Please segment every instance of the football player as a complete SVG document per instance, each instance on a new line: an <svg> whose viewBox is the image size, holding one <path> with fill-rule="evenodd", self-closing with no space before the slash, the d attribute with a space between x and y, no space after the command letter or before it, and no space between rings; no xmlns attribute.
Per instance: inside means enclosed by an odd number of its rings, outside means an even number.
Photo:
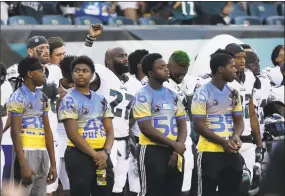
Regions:
<svg viewBox="0 0 285 196"><path fill-rule="evenodd" d="M49 122L48 112L50 108L49 101L45 94L35 88L44 84L46 79L44 74L42 65L38 58L32 57L26 57L19 63L18 68L19 77L17 78L16 87L15 85L16 90L10 98L7 104L7 108L11 115L11 135L16 156L14 156L12 170L12 175L16 181L25 186L26 195L45 195L47 183L50 184L56 180L57 176L54 149L53 136Z"/></svg>
<svg viewBox="0 0 285 196"><path fill-rule="evenodd" d="M163 86L163 84L169 77L169 71L161 55L156 53L152 53L144 57L142 63L142 69L144 74L148 76L149 83L145 86L137 93L133 109L133 113L134 117L138 123L141 133L139 139L140 147L139 166L141 185L141 190L139 195L147 195L152 196L163 195L167 196L180 195L183 181L183 169L182 164L183 160L182 156L185 150L186 130L185 112L184 107L181 101L175 93L169 89Z"/></svg>
<svg viewBox="0 0 285 196"><path fill-rule="evenodd" d="M191 113L192 111L192 118L195 126L200 135L198 146L198 175L199 182L198 191L198 195L205 196L211 196L216 195L216 188L218 188L219 195L228 196L238 196L239 189L242 178L242 167L244 163L242 156L240 155L238 151L241 146L240 136L244 128L244 124L242 114L242 108L238 91L232 89L225 83L234 81L237 71L235 67L234 56L230 53L224 50L218 50L213 54L211 55L210 66L213 76L212 80L199 88L195 93L192 102Z"/></svg>

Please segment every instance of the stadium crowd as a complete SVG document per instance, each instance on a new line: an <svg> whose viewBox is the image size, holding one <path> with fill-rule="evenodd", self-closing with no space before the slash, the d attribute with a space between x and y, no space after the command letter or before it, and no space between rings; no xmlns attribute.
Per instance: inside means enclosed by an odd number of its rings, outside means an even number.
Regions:
<svg viewBox="0 0 285 196"><path fill-rule="evenodd" d="M258 25L266 24L267 25L284 25L284 2L210 2L188 1L182 2L178 1L164 2L149 1L133 2L98 2L94 1L70 2L36 2L16 2L12 1L6 2L1 2L1 20L2 24L42 24L51 25L62 24L64 25L73 24L77 25L97 23L99 20L102 24L117 25L131 25L135 24L148 25L158 24L157 25L173 24L190 25L215 25L220 24L224 25L235 24Z"/></svg>
<svg viewBox="0 0 285 196"><path fill-rule="evenodd" d="M272 52L271 58L273 66L260 70L259 59L253 48L246 44L229 43L225 48L216 50L210 57L210 73L197 77L189 75L190 58L185 51L174 51L166 61L160 53L150 53L144 49L137 49L128 55L122 47L109 48L105 54L105 65L95 64L85 53L90 50L98 37L104 32L101 24L92 24L89 28L85 41L85 47L78 56L66 55L63 39L56 37L46 38L42 36L31 37L27 43L28 56L8 68L1 62L1 137L10 128L13 145L13 157L10 179L7 186L3 183L2 196L37 196L52 195L57 192L60 184L64 192L60 195L83 196L212 196L217 195L222 196L273 195L284 196L284 146L284 120L285 116L284 91L285 74L284 57L284 45L277 45ZM1 175L3 168L3 151L1 151ZM18 194L15 187L21 187ZM268 171L265 167L269 159Z"/></svg>

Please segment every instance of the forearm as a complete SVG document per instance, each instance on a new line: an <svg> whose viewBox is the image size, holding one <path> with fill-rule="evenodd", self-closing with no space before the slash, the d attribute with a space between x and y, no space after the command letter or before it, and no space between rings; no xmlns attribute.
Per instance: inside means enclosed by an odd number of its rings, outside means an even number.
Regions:
<svg viewBox="0 0 285 196"><path fill-rule="evenodd" d="M183 120L181 120L178 124L178 134L177 139L176 141L180 143L183 143L184 144L186 140L187 134L187 127L185 119Z"/></svg>
<svg viewBox="0 0 285 196"><path fill-rule="evenodd" d="M202 136L206 139L216 144L221 145L225 142L225 141L226 140L221 137L217 135L213 132L204 124L199 125L195 124L195 120L194 122L194 126L197 128L195 130Z"/></svg>
<svg viewBox="0 0 285 196"><path fill-rule="evenodd" d="M111 149L114 141L114 131L113 130L109 130L107 131L106 132L106 140L104 145L104 149Z"/></svg>
<svg viewBox="0 0 285 196"><path fill-rule="evenodd" d="M67 130L67 135L68 137L75 146L77 148L81 151L90 156L90 157L94 157L96 153L96 151L86 142L87 141L83 139L79 133L75 132L76 133L72 133L70 134Z"/></svg>
<svg viewBox="0 0 285 196"><path fill-rule="evenodd" d="M16 154L16 156L20 166L21 167L25 166L26 164L23 148L22 141L20 135L20 131L22 130L15 130L11 129L11 137L13 144L14 150Z"/></svg>
<svg viewBox="0 0 285 196"><path fill-rule="evenodd" d="M257 146L258 147L262 147L262 142L260 128L260 124L259 124L257 116L256 116L254 121L252 122L251 123L251 130L252 130L251 132L255 142Z"/></svg>
<svg viewBox="0 0 285 196"><path fill-rule="evenodd" d="M4 133L11 127L11 117L9 113L8 116L8 117L6 121L5 126L3 130L3 134Z"/></svg>
<svg viewBox="0 0 285 196"><path fill-rule="evenodd" d="M160 132L156 129L152 127L150 127L146 129L141 129L142 133L151 140L153 141L161 144L164 145L171 147L173 146L174 141L165 136Z"/></svg>
<svg viewBox="0 0 285 196"><path fill-rule="evenodd" d="M55 158L54 145L53 135L51 131L50 130L48 131L45 130L45 136L46 146L49 156L50 160L50 164L52 168L55 168L56 166Z"/></svg>
<svg viewBox="0 0 285 196"><path fill-rule="evenodd" d="M244 122L242 121L238 123L234 123L233 130L233 135L241 136L242 132L243 134L244 128Z"/></svg>
<svg viewBox="0 0 285 196"><path fill-rule="evenodd" d="M2 137L3 125L2 118L0 118L0 146L2 143L1 144L2 141Z"/></svg>

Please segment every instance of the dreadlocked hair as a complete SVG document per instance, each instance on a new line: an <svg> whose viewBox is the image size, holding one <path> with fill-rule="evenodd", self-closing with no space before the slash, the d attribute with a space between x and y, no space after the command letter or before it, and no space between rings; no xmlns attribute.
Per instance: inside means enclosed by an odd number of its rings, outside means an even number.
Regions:
<svg viewBox="0 0 285 196"><path fill-rule="evenodd" d="M35 57L26 57L20 61L18 65L18 70L19 76L16 78L15 91L20 87L21 87L24 80L24 76L25 77L27 73L34 64L41 63L39 59Z"/></svg>
<svg viewBox="0 0 285 196"><path fill-rule="evenodd" d="M71 66L71 62L78 57L74 55L66 55L60 63L59 62L60 68L62 72L63 77L67 79L69 83L73 82L72 77L70 66Z"/></svg>
<svg viewBox="0 0 285 196"><path fill-rule="evenodd" d="M149 51L148 51L144 49L140 50L136 50L129 55L128 58L129 65L130 69L130 74L135 75L137 74L138 67L137 67L139 63L142 59L142 58L148 54L149 54Z"/></svg>
<svg viewBox="0 0 285 196"><path fill-rule="evenodd" d="M173 52L170 57L172 59L178 64L181 66L186 68L189 67L190 62L190 58L186 52L182 50L178 50L174 52Z"/></svg>

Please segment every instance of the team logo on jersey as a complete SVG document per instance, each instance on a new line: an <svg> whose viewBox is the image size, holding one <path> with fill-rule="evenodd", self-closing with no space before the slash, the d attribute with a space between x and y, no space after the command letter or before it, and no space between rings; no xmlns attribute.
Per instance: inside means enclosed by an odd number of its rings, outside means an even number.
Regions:
<svg viewBox="0 0 285 196"><path fill-rule="evenodd" d="M87 108L83 107L82 110L83 115L84 114L88 114L89 112L89 110Z"/></svg>
<svg viewBox="0 0 285 196"><path fill-rule="evenodd" d="M28 109L32 109L33 108L31 103L28 103L27 105Z"/></svg>
<svg viewBox="0 0 285 196"><path fill-rule="evenodd" d="M161 110L161 106L159 105L155 105L153 109L155 113L156 112L159 112Z"/></svg>
<svg viewBox="0 0 285 196"><path fill-rule="evenodd" d="M216 98L213 102L213 105L216 106L220 103L219 102Z"/></svg>

